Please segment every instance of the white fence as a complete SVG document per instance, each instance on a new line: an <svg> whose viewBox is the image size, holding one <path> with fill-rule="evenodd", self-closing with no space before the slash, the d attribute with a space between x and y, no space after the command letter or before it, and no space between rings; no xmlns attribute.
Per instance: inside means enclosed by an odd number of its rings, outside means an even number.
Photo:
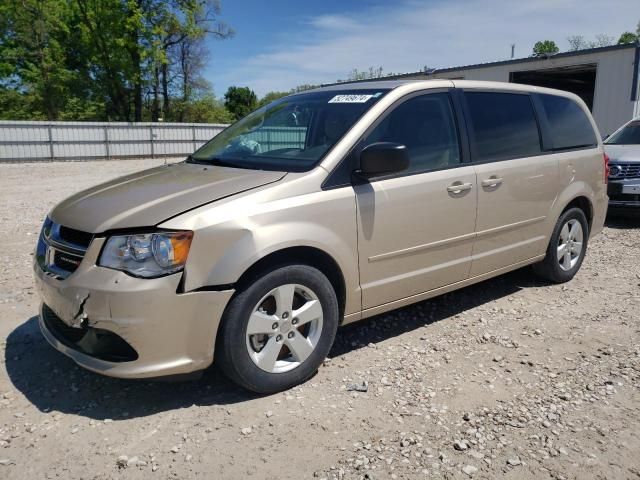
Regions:
<svg viewBox="0 0 640 480"><path fill-rule="evenodd" d="M189 154L223 130L227 126L222 124L160 123L96 122L46 122L24 121L0 121L0 162L76 160L123 158L179 156Z"/></svg>

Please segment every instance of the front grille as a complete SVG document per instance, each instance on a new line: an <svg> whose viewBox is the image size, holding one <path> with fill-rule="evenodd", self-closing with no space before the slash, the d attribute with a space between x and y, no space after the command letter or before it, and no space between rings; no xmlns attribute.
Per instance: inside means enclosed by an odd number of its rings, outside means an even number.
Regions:
<svg viewBox="0 0 640 480"><path fill-rule="evenodd" d="M613 202L636 202L640 203L640 194L609 194L609 200Z"/></svg>
<svg viewBox="0 0 640 480"><path fill-rule="evenodd" d="M640 178L640 162L636 163L621 163L613 162L609 164L610 172L609 178L614 179L623 179Z"/></svg>
<svg viewBox="0 0 640 480"><path fill-rule="evenodd" d="M65 271L72 273L77 269L81 262L83 257L71 254L58 250L54 251L54 264L59 268Z"/></svg>
<svg viewBox="0 0 640 480"><path fill-rule="evenodd" d="M92 234L69 228L55 223L47 219L43 227L38 244L36 256L37 261L43 271L57 279L62 280L68 277L71 273L75 272L80 265L93 236Z"/></svg>
<svg viewBox="0 0 640 480"><path fill-rule="evenodd" d="M43 305L42 312L42 318L45 325L49 332L60 342L68 347L90 356L103 360L111 362L124 362L138 360L138 353L122 338L113 332L102 329L91 327L86 325L82 328L78 328L70 327L55 314L47 305Z"/></svg>
<svg viewBox="0 0 640 480"><path fill-rule="evenodd" d="M71 244L82 247L86 249L89 245L92 239L93 234L69 228L64 226L60 226L59 231L60 238L64 241Z"/></svg>

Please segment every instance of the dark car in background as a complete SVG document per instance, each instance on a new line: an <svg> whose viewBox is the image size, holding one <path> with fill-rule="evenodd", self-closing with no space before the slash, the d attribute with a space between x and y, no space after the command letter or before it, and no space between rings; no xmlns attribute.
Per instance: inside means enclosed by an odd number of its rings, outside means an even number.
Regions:
<svg viewBox="0 0 640 480"><path fill-rule="evenodd" d="M605 151L609 158L609 180L608 185L609 207L609 213L623 215L635 215L640 216L640 116L625 124L610 136L604 143Z"/></svg>

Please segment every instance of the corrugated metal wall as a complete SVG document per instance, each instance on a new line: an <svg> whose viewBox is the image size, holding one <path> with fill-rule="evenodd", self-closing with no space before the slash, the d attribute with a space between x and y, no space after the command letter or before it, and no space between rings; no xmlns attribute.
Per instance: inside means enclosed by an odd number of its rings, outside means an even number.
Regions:
<svg viewBox="0 0 640 480"><path fill-rule="evenodd" d="M41 122L19 121L0 121L0 162L29 161L74 160L121 158L176 156L187 155L223 130L227 126L219 124L145 123L107 122Z"/></svg>
<svg viewBox="0 0 640 480"><path fill-rule="evenodd" d="M511 72L546 69L587 64L597 64L597 69L593 110L592 112L601 134L610 134L634 116L640 113L640 98L632 98L633 82L637 79L634 74L634 63L635 47L631 45L614 49L596 49L589 53L577 52L573 55L545 58L508 62L503 64L454 68L441 73L430 75L418 74L414 77L404 76L402 78L431 79L441 78L509 82Z"/></svg>
<svg viewBox="0 0 640 480"><path fill-rule="evenodd" d="M253 132L246 133L246 139L257 141L262 147L262 151L266 152L271 150L289 148L304 149L307 129L306 127L265 127Z"/></svg>

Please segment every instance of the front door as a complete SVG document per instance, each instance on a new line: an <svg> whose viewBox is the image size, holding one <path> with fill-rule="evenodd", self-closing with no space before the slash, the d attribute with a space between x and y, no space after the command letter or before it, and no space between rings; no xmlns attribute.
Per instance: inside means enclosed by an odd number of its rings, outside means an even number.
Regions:
<svg viewBox="0 0 640 480"><path fill-rule="evenodd" d="M361 146L383 141L403 144L408 148L410 159L409 169L392 178L379 179L355 186L357 209L359 264L362 293L363 309L378 306L463 280L468 276L475 233L476 207L476 175L473 167L462 163L454 114L448 93L440 92L413 96L394 108L367 136Z"/></svg>

